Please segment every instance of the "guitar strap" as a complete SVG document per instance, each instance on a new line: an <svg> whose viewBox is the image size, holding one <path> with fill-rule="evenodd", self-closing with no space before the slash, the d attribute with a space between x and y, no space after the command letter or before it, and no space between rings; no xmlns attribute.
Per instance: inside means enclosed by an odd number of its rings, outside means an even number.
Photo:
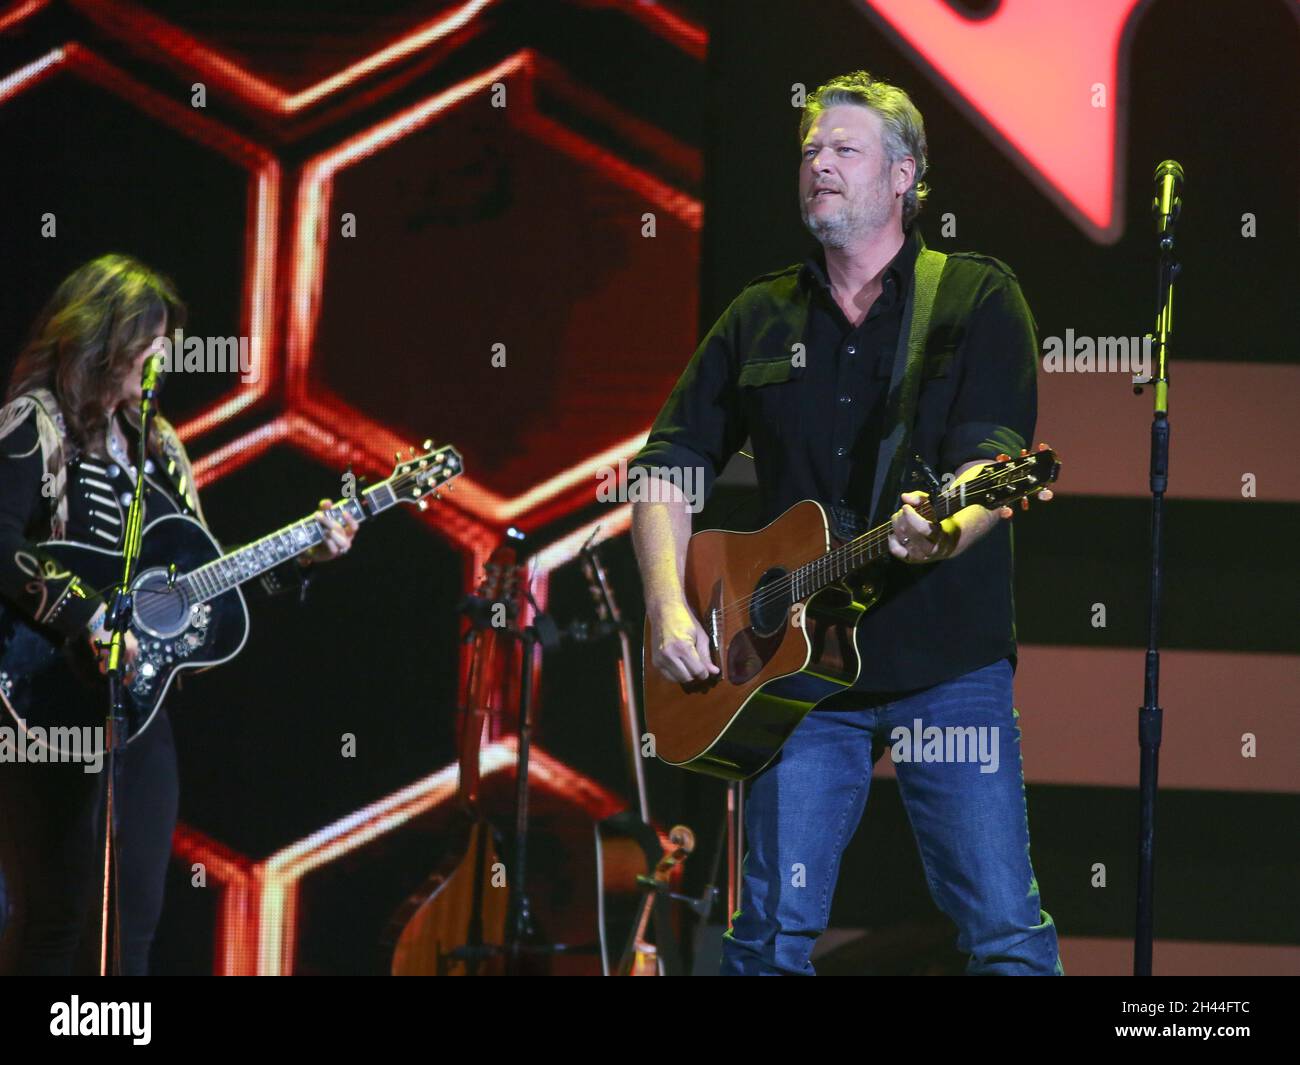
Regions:
<svg viewBox="0 0 1300 1065"><path fill-rule="evenodd" d="M49 501L49 538L56 540L64 539L68 517L66 431L62 414L52 392L43 388L35 388L28 392L17 396L0 410L0 441L8 436L35 411L39 450L47 481L53 490L45 493Z"/></svg>
<svg viewBox="0 0 1300 1065"><path fill-rule="evenodd" d="M883 523L891 516L900 493L911 451L910 447L931 313L947 258L945 254L922 247L917 258L887 393L885 425L890 431L880 440L869 514L869 528Z"/></svg>

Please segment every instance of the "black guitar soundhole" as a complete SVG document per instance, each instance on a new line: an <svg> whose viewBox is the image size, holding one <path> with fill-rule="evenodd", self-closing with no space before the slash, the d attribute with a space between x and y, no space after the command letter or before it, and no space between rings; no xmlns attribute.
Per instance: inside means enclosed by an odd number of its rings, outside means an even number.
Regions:
<svg viewBox="0 0 1300 1065"><path fill-rule="evenodd" d="M187 627L190 611L190 600L178 584L168 588L168 575L166 570L155 569L141 575L135 586L134 620L137 625L158 638L168 638L181 632Z"/></svg>
<svg viewBox="0 0 1300 1065"><path fill-rule="evenodd" d="M792 602L786 569L778 567L767 570L758 581L750 605L750 625L758 636L772 636L779 632L785 625Z"/></svg>

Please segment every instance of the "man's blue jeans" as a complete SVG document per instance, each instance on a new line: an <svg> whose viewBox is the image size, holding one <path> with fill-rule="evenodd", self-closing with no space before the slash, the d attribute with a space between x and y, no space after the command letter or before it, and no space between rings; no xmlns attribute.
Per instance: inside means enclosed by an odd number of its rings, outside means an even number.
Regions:
<svg viewBox="0 0 1300 1065"><path fill-rule="evenodd" d="M809 959L817 937L826 929L842 854L865 810L872 771L872 739L894 760L900 793L916 839L931 896L958 928L958 948L969 955L968 975L1061 975L1056 931L1050 915L1041 910L1039 891L1031 864L1017 712L1012 708L1011 663L1005 659L952 680L896 699L855 694L836 697L834 709L814 710L799 724L776 761L747 784L746 839L741 905L724 940L722 975L816 975Z"/></svg>

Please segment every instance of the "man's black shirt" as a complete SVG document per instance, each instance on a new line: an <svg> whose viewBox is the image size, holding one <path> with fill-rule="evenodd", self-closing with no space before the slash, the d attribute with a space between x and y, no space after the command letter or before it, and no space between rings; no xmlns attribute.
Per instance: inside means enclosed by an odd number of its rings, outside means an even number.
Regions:
<svg viewBox="0 0 1300 1065"><path fill-rule="evenodd" d="M892 365L922 237L914 226L884 274L881 294L855 329L832 298L822 250L803 263L756 279L742 290L700 344L631 466L700 470L706 497L718 473L746 438L750 437L765 524L804 498L862 513L869 505ZM948 259L933 310L925 353L911 447L942 477L965 463L1028 448L1036 422L1036 342L1034 322L1013 272L996 258L955 252ZM885 597L858 624L858 644L863 663L858 690L901 693L939 683L1015 654L1011 529L1003 522L957 558L919 566L889 560Z"/></svg>

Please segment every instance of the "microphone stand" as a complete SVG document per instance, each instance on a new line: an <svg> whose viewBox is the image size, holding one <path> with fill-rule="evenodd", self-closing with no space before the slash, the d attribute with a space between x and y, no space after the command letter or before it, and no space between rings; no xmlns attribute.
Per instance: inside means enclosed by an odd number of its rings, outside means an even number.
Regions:
<svg viewBox="0 0 1300 1065"><path fill-rule="evenodd" d="M539 648L542 653L556 650L566 641L585 642L593 638L593 627L599 635L615 631L614 623L602 622L594 627L578 621L561 630L552 617L540 610L530 591L526 594L534 610L533 624L515 632L522 648L516 780L514 853L508 884L509 892L504 950L507 975L525 975L528 960L554 955L599 953L599 947L591 944L542 943L538 941L527 886L527 847L530 818L530 791L529 768L532 738L535 726L532 692L535 654Z"/></svg>
<svg viewBox="0 0 1300 1065"><path fill-rule="evenodd" d="M505 935L506 975L523 975L523 954L535 934L529 897L525 885L529 804L529 759L533 724L531 692L533 681L534 648L542 641L535 626L526 626L519 634L523 649L522 658L519 721L518 729L514 859L508 885L509 895Z"/></svg>
<svg viewBox="0 0 1300 1065"><path fill-rule="evenodd" d="M115 857L118 826L115 794L119 752L125 749L127 738L125 659L125 637L130 627L134 606L132 587L140 557L143 525L145 463L148 456L149 431L158 379L158 357L150 356L145 365L140 408L139 443L133 494L127 517L123 551L123 572L106 615L105 626L111 633L107 674L109 689L109 706L105 721L105 753L107 762L101 904L100 975L110 975L109 946L111 938L113 956L111 972L116 975L121 973L120 881Z"/></svg>
<svg viewBox="0 0 1300 1065"><path fill-rule="evenodd" d="M1158 705L1160 667L1159 652L1159 627L1164 575L1164 497L1168 482L1170 427L1168 413L1168 339L1172 332L1172 287L1182 267L1174 258L1174 227L1182 206L1179 198L1163 205L1159 197L1154 205L1158 216L1159 248L1156 331L1153 337L1156 361L1152 376L1134 380L1134 394L1140 394L1145 383L1155 387L1149 470L1151 496L1148 643L1145 660L1144 701L1139 710L1140 777L1139 782L1139 853L1134 976L1152 976L1155 818L1163 708Z"/></svg>

